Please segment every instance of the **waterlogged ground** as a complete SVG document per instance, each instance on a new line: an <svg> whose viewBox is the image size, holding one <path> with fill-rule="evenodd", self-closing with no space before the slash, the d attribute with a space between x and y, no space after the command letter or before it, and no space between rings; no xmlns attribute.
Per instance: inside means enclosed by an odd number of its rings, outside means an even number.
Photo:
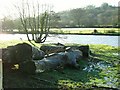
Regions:
<svg viewBox="0 0 120 90"><path fill-rule="evenodd" d="M22 74L19 72L10 72L8 73L4 72L4 82L3 84L4 88L52 88L69 89L76 88L83 89L87 89L96 90L97 87L97 90L103 90L102 88L107 88L105 89L104 90L110 89L108 88L119 88L120 90L120 85L119 81L120 75L120 65L119 54L120 48L104 45L90 45L90 48L92 52L89 59L80 59L78 63L79 63L80 67L79 69L74 69L71 67L65 67L64 69L56 70L51 71L37 74L34 75Z"/></svg>

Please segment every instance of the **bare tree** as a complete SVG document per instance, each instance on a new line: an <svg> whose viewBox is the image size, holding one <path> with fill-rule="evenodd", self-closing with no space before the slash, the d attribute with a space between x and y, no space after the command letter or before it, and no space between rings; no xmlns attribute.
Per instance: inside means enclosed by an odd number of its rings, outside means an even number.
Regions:
<svg viewBox="0 0 120 90"><path fill-rule="evenodd" d="M49 33L50 27L50 19L51 11L52 7L49 5L42 5L42 10L40 14L40 3L39 5L38 1L36 5L32 4L31 6L27 1L27 3L23 2L25 1L23 0L22 4L22 8L21 8L17 6L16 6L19 12L20 18L23 28L26 33L28 40L29 41L31 41L31 39L30 39L28 34L31 32L32 34L32 40L33 40L37 43L41 43L45 42L46 39Z"/></svg>

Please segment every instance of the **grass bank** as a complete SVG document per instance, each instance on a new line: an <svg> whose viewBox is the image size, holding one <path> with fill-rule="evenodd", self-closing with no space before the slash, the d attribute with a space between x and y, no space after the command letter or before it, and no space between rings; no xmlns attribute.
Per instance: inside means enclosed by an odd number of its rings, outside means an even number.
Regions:
<svg viewBox="0 0 120 90"><path fill-rule="evenodd" d="M117 28L55 28L51 28L49 33L52 34L73 34L77 35L75 34L80 35L106 35L115 36L119 36L120 34L119 29ZM6 33L11 34L26 34L26 32L25 31L17 32L19 31L14 31L10 32L12 31L8 31L6 32L0 32L0 33L4 33L8 34ZM33 32L29 31L29 34L36 33L34 32ZM95 29L98 31L96 32L94 32Z"/></svg>
<svg viewBox="0 0 120 90"><path fill-rule="evenodd" d="M119 57L120 47L114 47L106 45L90 45L90 48L92 52L89 59L80 59L79 62L80 68L76 70L76 69L68 67L66 67L61 71L54 70L47 72L37 74L33 75L23 74L19 72L14 72L4 73L4 82L3 84L4 88L51 88L70 89L84 89L99 90L103 90L100 88L120 88L119 85L120 85L119 81L120 75L120 68L119 61L120 63ZM20 41L10 41L6 42L0 42L0 48L2 48L6 47L10 45L14 45L18 43L23 43ZM38 47L42 45L38 44L37 44ZM29 43L28 41L24 41L24 42ZM68 44L71 45L76 45L74 44ZM75 44L78 45L80 44Z"/></svg>
<svg viewBox="0 0 120 90"><path fill-rule="evenodd" d="M72 28L74 29L70 28L64 28L62 29L51 29L50 32L56 34L72 34L85 35L111 35L116 36L120 35L119 29L117 28L94 28L96 29L92 28L77 28L79 29L75 28L76 29ZM97 30L97 32L94 32L94 30Z"/></svg>

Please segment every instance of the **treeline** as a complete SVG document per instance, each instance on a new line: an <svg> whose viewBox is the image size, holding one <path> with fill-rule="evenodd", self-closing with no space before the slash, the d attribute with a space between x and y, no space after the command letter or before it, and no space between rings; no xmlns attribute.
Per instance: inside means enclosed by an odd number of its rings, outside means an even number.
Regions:
<svg viewBox="0 0 120 90"><path fill-rule="evenodd" d="M118 19L118 17L119 13L118 15L119 8L116 6L112 6L107 3L103 3L100 7L96 7L91 5L87 6L88 7L74 9L66 11L58 12L59 13L52 12L51 18L50 22L51 21L50 25L53 29L54 27L61 28L65 27L72 28L82 28L87 27L91 28L96 27L120 27L120 23ZM7 31L12 31L16 29L17 30L23 30L23 28L21 22L19 18L14 20L13 20L9 17L4 17L0 23L0 26L1 30L5 31L9 30Z"/></svg>
<svg viewBox="0 0 120 90"><path fill-rule="evenodd" d="M103 3L100 7L96 7L91 5L84 8L80 8L74 9L67 11L59 12L58 14L61 18L62 19L58 22L60 22L58 26L59 27L118 27L120 24L120 22L118 22L118 7L114 6L108 5L108 3Z"/></svg>

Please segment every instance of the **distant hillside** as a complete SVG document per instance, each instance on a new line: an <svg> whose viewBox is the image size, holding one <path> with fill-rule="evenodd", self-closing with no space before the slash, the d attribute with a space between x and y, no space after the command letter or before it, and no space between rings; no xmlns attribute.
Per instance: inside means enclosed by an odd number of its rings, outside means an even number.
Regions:
<svg viewBox="0 0 120 90"><path fill-rule="evenodd" d="M55 26L53 24L53 27L114 27L118 27L120 23L118 23L118 7L113 6L106 4L108 3L104 3L99 7L97 7L90 5L84 8L80 8L74 9L67 11L63 11L56 14L59 16L60 16L60 20L58 21L59 23Z"/></svg>

